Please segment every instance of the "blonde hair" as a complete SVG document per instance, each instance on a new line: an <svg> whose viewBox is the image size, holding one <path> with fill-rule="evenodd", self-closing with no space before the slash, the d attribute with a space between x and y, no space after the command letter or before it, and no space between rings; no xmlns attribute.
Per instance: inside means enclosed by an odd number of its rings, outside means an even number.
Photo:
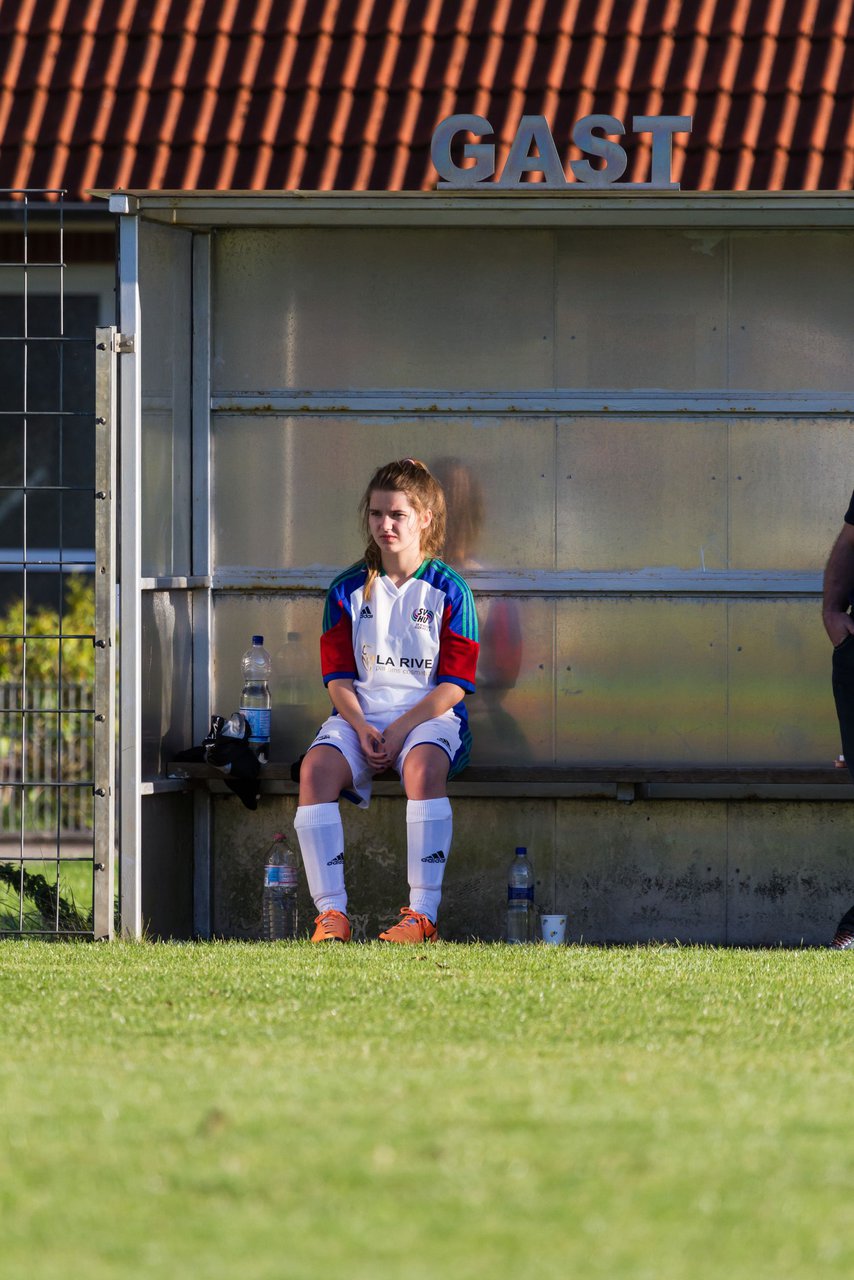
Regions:
<svg viewBox="0 0 854 1280"><path fill-rule="evenodd" d="M379 491L403 493L419 515L428 510L432 515L431 523L421 533L421 551L425 558L438 556L444 548L446 525L446 505L443 489L424 463L416 459L407 458L385 464L374 473L365 491L359 507L363 532L367 543L364 556L368 569L368 575L365 586L365 599L370 599L373 583L382 569L381 553L370 532L369 512L372 493Z"/></svg>

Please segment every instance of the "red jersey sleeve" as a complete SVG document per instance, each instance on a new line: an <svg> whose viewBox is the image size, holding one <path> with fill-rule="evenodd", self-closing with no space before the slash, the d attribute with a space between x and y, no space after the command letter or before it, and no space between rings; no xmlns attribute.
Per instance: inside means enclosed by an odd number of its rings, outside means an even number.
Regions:
<svg viewBox="0 0 854 1280"><path fill-rule="evenodd" d="M320 641L321 667L324 685L335 679L356 679L358 674L352 639L352 619L346 582L339 579L333 583L328 592L324 612L323 630Z"/></svg>
<svg viewBox="0 0 854 1280"><path fill-rule="evenodd" d="M445 586L446 602L441 625L437 682L454 682L471 694L475 690L475 677L479 649L478 622L473 598L470 589L463 579L452 570L448 570Z"/></svg>

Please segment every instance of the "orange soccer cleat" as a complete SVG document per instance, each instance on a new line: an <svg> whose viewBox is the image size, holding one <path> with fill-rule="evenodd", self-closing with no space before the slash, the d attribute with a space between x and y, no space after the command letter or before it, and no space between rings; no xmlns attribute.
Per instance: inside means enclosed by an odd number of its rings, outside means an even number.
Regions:
<svg viewBox="0 0 854 1280"><path fill-rule="evenodd" d="M412 944L426 942L435 942L438 937L436 926L432 923L428 917L409 908L403 908L400 913L402 918L399 922L380 934L378 940L402 944Z"/></svg>
<svg viewBox="0 0 854 1280"><path fill-rule="evenodd" d="M315 920L316 928L311 939L312 943L316 943L328 941L345 943L349 941L351 936L351 928L347 917L341 912L334 909L328 909L317 916Z"/></svg>

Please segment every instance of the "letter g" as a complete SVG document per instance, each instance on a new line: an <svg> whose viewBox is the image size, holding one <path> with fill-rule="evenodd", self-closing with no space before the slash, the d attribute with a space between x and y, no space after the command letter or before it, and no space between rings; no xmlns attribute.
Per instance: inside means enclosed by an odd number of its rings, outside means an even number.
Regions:
<svg viewBox="0 0 854 1280"><path fill-rule="evenodd" d="M470 188L493 175L495 170L495 145L484 143L466 143L463 148L463 158L474 158L476 162L472 168L461 168L454 163L451 157L451 143L459 132L469 132L479 136L492 133L491 125L484 117L470 114L458 114L446 118L435 129L431 143L431 160L440 178L438 187Z"/></svg>

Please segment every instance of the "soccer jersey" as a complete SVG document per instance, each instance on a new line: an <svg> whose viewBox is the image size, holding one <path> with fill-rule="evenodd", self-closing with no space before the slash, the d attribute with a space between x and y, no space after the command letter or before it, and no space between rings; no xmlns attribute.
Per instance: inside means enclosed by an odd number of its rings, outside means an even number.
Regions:
<svg viewBox="0 0 854 1280"><path fill-rule="evenodd" d="M422 699L430 689L443 682L455 683L467 692L474 692L478 644L477 618L471 591L463 579L443 561L427 558L413 576L397 588L384 573L375 578L369 601L363 595L368 572L364 561L349 568L334 580L327 595L321 643L321 659L324 684L336 679L351 679L365 717L377 716L388 722L389 716L402 714ZM454 710L462 720L466 719L462 700Z"/></svg>

